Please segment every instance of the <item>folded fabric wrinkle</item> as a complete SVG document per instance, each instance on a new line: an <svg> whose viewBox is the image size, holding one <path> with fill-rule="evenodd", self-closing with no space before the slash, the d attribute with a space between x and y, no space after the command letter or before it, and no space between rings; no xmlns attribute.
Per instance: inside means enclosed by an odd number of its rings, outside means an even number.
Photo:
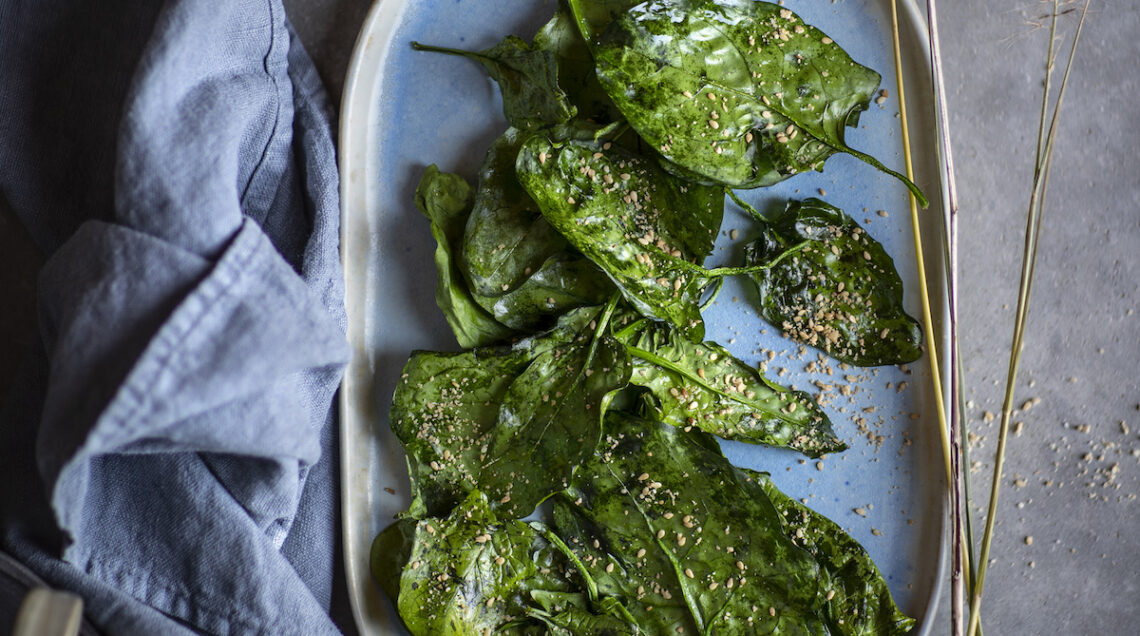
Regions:
<svg viewBox="0 0 1140 636"><path fill-rule="evenodd" d="M38 283L40 344L0 412L0 546L51 585L83 595L88 619L106 633L338 633L328 609L333 595L338 511L335 392L348 357L339 256L339 207L331 109L314 67L290 27L280 0L173 0L144 9L123 0L90 5L70 0L0 4L0 164L0 191L48 257Z"/></svg>

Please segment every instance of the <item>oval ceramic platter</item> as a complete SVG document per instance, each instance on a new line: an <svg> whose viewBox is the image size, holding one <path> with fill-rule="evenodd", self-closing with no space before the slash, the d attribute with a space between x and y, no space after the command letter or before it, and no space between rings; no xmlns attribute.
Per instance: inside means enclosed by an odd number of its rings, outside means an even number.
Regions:
<svg viewBox="0 0 1140 636"><path fill-rule="evenodd" d="M434 243L426 220L413 205L413 191L428 164L472 181L488 146L506 127L497 88L480 66L466 59L412 50L411 41L480 51L513 33L528 40L555 10L556 0L378 0L357 41L346 84L340 134L343 223L342 250L347 286L348 333L354 352L342 389L343 516L346 568L357 625L364 634L403 634L393 606L368 574L370 541L410 503L407 470L401 446L389 429L387 410L403 365L413 349L455 350L459 348L435 302ZM849 449L818 462L791 452L724 441L725 454L736 464L770 472L780 489L837 522L865 547L885 577L901 610L920 621L915 633L929 633L944 567L943 466L927 358L905 367L849 368L811 349L803 350L757 317L755 292L732 280L705 314L708 336L753 365L766 360L769 378L816 394ZM921 317L907 190L898 182L848 155L835 155L822 173L801 174L773 187L740 193L761 211L784 199L818 196L848 212L886 247L903 279L907 312ZM903 161L888 0L787 0L786 6L835 39L856 61L881 73L888 98L872 104L845 141L902 172ZM941 250L944 222L924 24L912 0L899 2L904 66L918 182L933 203L921 212L935 323L944 352L946 315ZM757 232L735 204L727 204L722 235L708 265L741 261L734 249ZM740 231L738 241L728 240L732 229Z"/></svg>

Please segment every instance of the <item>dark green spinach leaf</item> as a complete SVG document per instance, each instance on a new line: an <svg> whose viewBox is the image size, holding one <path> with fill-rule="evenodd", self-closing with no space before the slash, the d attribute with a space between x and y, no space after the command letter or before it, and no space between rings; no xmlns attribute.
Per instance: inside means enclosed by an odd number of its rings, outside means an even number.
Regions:
<svg viewBox="0 0 1140 636"><path fill-rule="evenodd" d="M540 213L537 206L519 182L515 172L515 161L527 133L511 127L493 143L480 170L474 203L462 242L461 266L471 284L474 299L500 323L521 331L531 331L573 307L603 304L614 290L605 274L568 244Z"/></svg>
<svg viewBox="0 0 1140 636"><path fill-rule="evenodd" d="M600 123L614 121L620 117L620 113L597 79L593 58L569 9L560 2L551 20L543 26L535 36L532 45L535 49L552 51L558 61L558 82L577 109L579 119L590 120Z"/></svg>
<svg viewBox="0 0 1140 636"><path fill-rule="evenodd" d="M601 268L641 314L673 324L696 341L704 335L699 308L700 297L712 278L699 264L711 250L722 219L724 200L721 189L681 183L667 175L657 164L607 142L577 140L553 141L537 134L524 143L516 164L519 180L538 205L543 215L573 246Z"/></svg>
<svg viewBox="0 0 1140 636"><path fill-rule="evenodd" d="M763 234L745 249L749 265L775 264L750 274L759 291L761 311L766 320L797 341L820 348L841 361L860 366L869 366L912 362L921 356L921 331L918 322L905 313L902 304L902 283L891 259L880 244L843 211L818 199L790 201L784 210L763 227Z"/></svg>
<svg viewBox="0 0 1140 636"><path fill-rule="evenodd" d="M370 551L370 572L386 594L394 601L398 598L401 573L409 561L415 542L417 523L414 519L404 518L392 523L374 538Z"/></svg>
<svg viewBox="0 0 1140 636"><path fill-rule="evenodd" d="M412 522L414 529L410 534L405 527L398 531L411 536L411 549L403 568L385 576L398 576L398 595L394 597L401 617L409 631L416 636L483 636L511 626L516 633L528 633L526 626L538 627L542 622L528 619L530 612L543 609L532 597L537 592L564 594L579 587L574 582L575 571L568 566L560 551L554 549L532 525L518 521L499 521L482 493L474 491L446 519L433 518Z"/></svg>
<svg viewBox="0 0 1140 636"><path fill-rule="evenodd" d="M803 392L790 390L771 382L715 342L694 343L683 338L669 325L642 321L615 333L616 337L625 344L634 361L630 383L648 388L654 397L652 419L688 429L694 427L722 438L794 449L812 457L844 450L847 446L834 435L830 421L810 396Z"/></svg>
<svg viewBox="0 0 1140 636"><path fill-rule="evenodd" d="M466 285L457 261L457 255L471 208L471 189L465 180L456 175L443 173L433 164L427 168L417 187L415 198L416 207L431 221L431 232L437 243L434 258L437 270L436 301L461 346L465 348L490 344L508 337L513 333L510 329L497 321L477 303Z"/></svg>
<svg viewBox="0 0 1140 636"><path fill-rule="evenodd" d="M478 348L462 353L414 352L398 382L390 413L391 426L408 454L413 496L410 516L443 515L475 488L488 493L497 512L504 517L520 517L531 513L542 500L563 487L579 463L592 452L600 433L602 417L612 393L626 385L631 365L624 347L603 333L605 326L594 319L599 308L584 308L565 315L554 330L507 347Z"/></svg>
<svg viewBox="0 0 1140 636"><path fill-rule="evenodd" d="M504 115L511 126L522 129L529 129L568 122L578 111L559 85L558 59L553 51L529 45L523 40L515 36L508 36L492 48L479 52L471 52L458 49L425 45L413 41L412 46L418 50L436 52L466 57L480 63L499 86L502 95Z"/></svg>
<svg viewBox="0 0 1140 636"><path fill-rule="evenodd" d="M573 538L567 542L596 583L599 595L620 597L639 625L648 633L673 633L678 627L688 634L827 634L821 615L825 597L819 588L819 566L808 553L794 545L785 535L778 513L765 495L723 457L713 437L612 412L607 416L605 440L594 458L579 469L566 493L555 498L554 519L558 535Z"/></svg>
<svg viewBox="0 0 1140 636"><path fill-rule="evenodd" d="M599 81L635 130L683 174L732 187L753 187L769 185L806 170L820 170L828 155L845 151L904 182L925 208L926 198L906 177L889 169L869 155L850 148L844 140L844 127L854 126L877 88L880 75L854 62L833 40L782 6L751 0L650 0L619 14L601 34L595 30L624 3L570 0L585 35L592 43Z"/></svg>
<svg viewBox="0 0 1140 636"><path fill-rule="evenodd" d="M530 514L540 502L564 487L582 462L592 455L601 435L602 418L614 393L627 385L631 369L629 356L622 345L611 337L587 331L565 345L559 345L535 358L511 384L500 403L498 423L490 435L488 457L479 483L490 492L502 493L499 509L505 514L518 517Z"/></svg>
<svg viewBox="0 0 1140 636"><path fill-rule="evenodd" d="M811 554L821 566L822 590L827 600L828 625L832 634L846 636L860 636L869 634L896 636L910 632L916 621L902 613L895 605L885 581L865 550L835 523L779 491L766 474L746 470L773 503L780 515L786 533L792 541Z"/></svg>
<svg viewBox="0 0 1140 636"><path fill-rule="evenodd" d="M490 433L498 421L500 403L511 383L526 367L533 354L528 341L512 347L487 347L461 353L413 352L404 369L394 395L390 413L391 428L401 442L407 455L413 499L409 513L413 517L446 515L470 491L477 488L487 454Z"/></svg>

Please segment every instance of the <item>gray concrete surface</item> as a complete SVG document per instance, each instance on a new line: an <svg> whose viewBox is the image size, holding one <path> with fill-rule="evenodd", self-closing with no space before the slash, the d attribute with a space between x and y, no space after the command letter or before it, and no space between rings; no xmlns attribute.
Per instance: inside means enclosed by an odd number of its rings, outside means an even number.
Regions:
<svg viewBox="0 0 1140 636"><path fill-rule="evenodd" d="M983 617L986 635L1140 634L1140 501L1140 317L1135 312L1140 284L1140 173L1134 159L1140 152L1140 39L1140 4L1132 0L1094 0L1066 103L1056 151L1016 404L1033 403L1015 416L1021 432L1010 439ZM1000 412L1030 184L1047 31L1037 26L1050 6L1035 0L959 0L940 3L953 136L961 198L961 347L968 389L975 490L986 493L997 437L997 420L986 417ZM33 340L33 281L40 259L6 209L0 211L0 389L6 388L20 356ZM339 96L353 40L370 2L366 0L286 0L287 9L335 99ZM976 495L975 519L982 523L984 495ZM1063 32L1070 34L1076 20L1070 15L1063 20Z"/></svg>

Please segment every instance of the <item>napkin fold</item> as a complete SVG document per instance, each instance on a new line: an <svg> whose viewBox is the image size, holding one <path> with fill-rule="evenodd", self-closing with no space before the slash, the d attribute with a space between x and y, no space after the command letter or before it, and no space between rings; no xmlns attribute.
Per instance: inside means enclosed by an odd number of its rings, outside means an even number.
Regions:
<svg viewBox="0 0 1140 636"><path fill-rule="evenodd" d="M0 188L0 192L49 257L37 282L41 347L0 412L0 545L50 583L85 596L89 620L108 633L336 633L329 611L338 530L335 392L347 357L338 235L337 177L329 105L315 70L289 26L280 0L240 1L173 0L147 7L119 0L97 4L55 0L0 5Z"/></svg>

